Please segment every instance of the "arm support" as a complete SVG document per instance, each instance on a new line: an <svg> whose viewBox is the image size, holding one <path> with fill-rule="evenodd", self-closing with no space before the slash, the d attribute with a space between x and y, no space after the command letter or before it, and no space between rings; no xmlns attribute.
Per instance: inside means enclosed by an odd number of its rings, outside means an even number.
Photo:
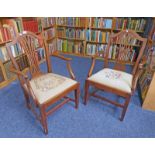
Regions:
<svg viewBox="0 0 155 155"><path fill-rule="evenodd" d="M146 59L144 59L139 65L136 73L133 77L132 82L132 89L131 87L133 94L136 89L138 80L141 75L143 71L144 66L146 63Z"/></svg>
<svg viewBox="0 0 155 155"><path fill-rule="evenodd" d="M67 65L67 68L71 78L75 80L75 76L71 67L70 62L72 59L71 58L67 58L63 56L58 54L59 53L55 53L50 55L61 59L62 60L66 61Z"/></svg>
<svg viewBox="0 0 155 155"><path fill-rule="evenodd" d="M87 77L90 77L92 74L95 64L96 60L96 56L92 56L91 60L92 58L92 61L91 66L88 73Z"/></svg>

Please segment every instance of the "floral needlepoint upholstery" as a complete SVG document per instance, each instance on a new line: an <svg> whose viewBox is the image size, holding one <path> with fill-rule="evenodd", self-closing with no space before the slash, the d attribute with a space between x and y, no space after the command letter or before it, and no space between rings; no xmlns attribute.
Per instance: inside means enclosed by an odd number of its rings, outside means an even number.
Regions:
<svg viewBox="0 0 155 155"><path fill-rule="evenodd" d="M38 77L39 78L34 79L34 82L36 89L40 89L39 90L44 92L45 90L46 92L49 91L51 89L53 89L64 82L65 82L66 79L64 77L52 74L46 74L46 75Z"/></svg>
<svg viewBox="0 0 155 155"><path fill-rule="evenodd" d="M132 81L133 76L130 74L125 72L112 69L106 68L104 69L103 69L95 74L89 77L88 79L91 81L97 82L97 83L105 85L110 87L113 88L124 91L128 93L131 93L131 89Z"/></svg>
<svg viewBox="0 0 155 155"><path fill-rule="evenodd" d="M77 82L69 78L59 75L52 73L47 73L49 74L42 75L38 77L31 80L30 83L32 90L34 94L38 100L40 104L42 104L56 96L62 93L62 91L64 91L68 89L76 84L77 84Z"/></svg>

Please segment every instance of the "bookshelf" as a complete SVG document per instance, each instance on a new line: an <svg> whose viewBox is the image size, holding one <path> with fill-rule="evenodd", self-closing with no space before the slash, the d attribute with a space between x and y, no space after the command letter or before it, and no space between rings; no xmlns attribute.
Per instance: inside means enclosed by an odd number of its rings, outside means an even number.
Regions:
<svg viewBox="0 0 155 155"><path fill-rule="evenodd" d="M68 54L72 54L84 56L85 54L85 48L86 44L85 37L86 23L87 18L85 17L57 17L56 20L56 24L57 36L56 34L57 40L57 50L60 52Z"/></svg>
<svg viewBox="0 0 155 155"><path fill-rule="evenodd" d="M103 59L104 55L107 45L110 34L116 33L124 29L131 29L143 36L147 22L146 18L141 17L137 18L136 17L130 18L131 17L126 18L120 17L11 17L9 18L5 17L0 19L0 27L5 27L4 29L9 28L10 32L10 38L15 36L24 30L31 31L38 35L44 37L47 48L51 54L56 51L65 54L69 54L84 57L89 57L92 55L96 55L98 59ZM128 58L125 59L125 63L129 65L134 64L134 58L135 60L139 52L137 52L140 45L133 40L132 46L133 46L132 50L132 54L128 54ZM5 60L5 61L1 58L1 68L3 68L3 72L0 73L3 76L4 71L7 76L7 62L9 65L9 60ZM114 45L111 49L111 53L109 56L110 61L113 62L115 61L116 53L116 47ZM0 50L4 51L5 45L8 42L12 39L1 39L1 32L0 35ZM40 49L38 52L38 57L40 62L44 62L45 53ZM0 58L2 53L3 54L6 52L0 52ZM9 81L7 78L5 81ZM14 55L18 57L20 56ZM1 88L1 83L0 86Z"/></svg>
<svg viewBox="0 0 155 155"><path fill-rule="evenodd" d="M126 18L118 17L120 18L112 17L80 17L82 18L76 17L57 17L56 20L56 30L57 36L56 34L57 42L57 50L62 53L65 54L69 54L81 56L87 56L96 55L98 59L99 58L103 59L109 38L111 34L116 33L122 30L127 29L131 29L135 31L141 35L143 35L147 21L145 18ZM140 48L140 44L136 42L136 39L132 44L132 48L128 53L128 58L124 59L126 63L131 65L135 63L134 62L138 55L138 49ZM111 54L108 58L112 61L114 61L116 56L117 50L116 52L117 47L113 46L115 47L111 47ZM131 47L131 44L127 44L127 46L130 45Z"/></svg>
<svg viewBox="0 0 155 155"><path fill-rule="evenodd" d="M154 96L155 88L155 56L155 19L154 19L151 30L150 31L148 38L148 42L145 51L145 55L147 59L147 64L144 70L143 71L142 76L141 76L139 81L140 85L140 90L143 104L142 105L143 108L148 110L152 110L155 111L155 94Z"/></svg>
<svg viewBox="0 0 155 155"><path fill-rule="evenodd" d="M42 17L38 19L41 21L42 29L42 35L44 38L46 45L47 49L48 49L50 54L51 54L56 51L57 51L56 46L57 48L56 33L56 18L52 17Z"/></svg>

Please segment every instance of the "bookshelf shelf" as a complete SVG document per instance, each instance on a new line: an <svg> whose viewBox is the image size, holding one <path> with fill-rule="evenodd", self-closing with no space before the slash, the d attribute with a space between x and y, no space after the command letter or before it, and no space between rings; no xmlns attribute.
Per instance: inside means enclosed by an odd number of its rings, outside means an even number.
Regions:
<svg viewBox="0 0 155 155"><path fill-rule="evenodd" d="M71 38L58 36L56 37L60 39L64 39L67 40L65 39L69 40L80 41L84 41L86 39L73 38Z"/></svg>
<svg viewBox="0 0 155 155"><path fill-rule="evenodd" d="M87 27L87 29L102 30L103 31L111 31L113 29L109 28L105 28L95 27Z"/></svg>
<svg viewBox="0 0 155 155"><path fill-rule="evenodd" d="M1 42L0 41L0 46L2 46L6 44L7 43L11 42L11 40L7 40L9 41Z"/></svg>
<svg viewBox="0 0 155 155"><path fill-rule="evenodd" d="M96 44L108 44L106 42L102 42L92 41L86 41L87 43Z"/></svg>
<svg viewBox="0 0 155 155"><path fill-rule="evenodd" d="M85 29L85 26L79 26L67 25L57 25L57 27L63 27L70 28L74 28L77 29L75 28L81 29Z"/></svg>
<svg viewBox="0 0 155 155"><path fill-rule="evenodd" d="M51 25L47 27L43 27L44 30L47 30L51 28L53 28L57 25Z"/></svg>

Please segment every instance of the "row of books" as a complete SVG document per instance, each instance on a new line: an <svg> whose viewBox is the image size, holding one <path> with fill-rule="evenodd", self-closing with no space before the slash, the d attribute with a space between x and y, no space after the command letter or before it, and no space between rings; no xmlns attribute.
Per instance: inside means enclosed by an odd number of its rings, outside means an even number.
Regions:
<svg viewBox="0 0 155 155"><path fill-rule="evenodd" d="M141 41L136 39L137 38L133 38L133 36L128 34L124 34L124 37L123 35L121 39L116 38L114 42L117 44L121 44L131 46L140 46L142 42Z"/></svg>
<svg viewBox="0 0 155 155"><path fill-rule="evenodd" d="M120 45L111 45L109 51L109 53L108 58L111 59L115 60L116 59L122 61L127 61L134 62L136 58L137 55L136 50L136 49L128 47L129 48L118 46ZM123 51L122 53L119 51Z"/></svg>
<svg viewBox="0 0 155 155"><path fill-rule="evenodd" d="M101 57L103 57L105 53L107 46L108 45L102 44L96 44L98 45L94 44L89 44L88 42L86 50L86 54L91 55L97 55Z"/></svg>
<svg viewBox="0 0 155 155"><path fill-rule="evenodd" d="M19 33L23 31L22 22L20 18L15 18L13 19L3 19L3 23L4 25L8 25L9 29L10 28L12 36L16 36L18 32Z"/></svg>
<svg viewBox="0 0 155 155"><path fill-rule="evenodd" d="M47 39L47 40L52 38L55 37L55 28L51 28L47 30L44 32L45 39Z"/></svg>
<svg viewBox="0 0 155 155"><path fill-rule="evenodd" d="M89 27L100 28L105 28L109 29L112 28L112 19L108 19L101 17L90 17L88 20L88 25Z"/></svg>
<svg viewBox="0 0 155 155"><path fill-rule="evenodd" d="M63 25L74 26L78 26L76 27L80 26L85 27L86 19L85 17L57 17L56 20L57 25Z"/></svg>
<svg viewBox="0 0 155 155"><path fill-rule="evenodd" d="M116 18L115 29L131 29L137 31L144 31L145 26L146 24L146 20L142 18L141 19L137 19L125 18Z"/></svg>
<svg viewBox="0 0 155 155"><path fill-rule="evenodd" d="M82 54L84 50L84 46L82 42L75 42L66 40L58 39L57 42L57 47L58 51L69 52L73 53Z"/></svg>
<svg viewBox="0 0 155 155"><path fill-rule="evenodd" d="M88 29L86 31L86 40L89 41L93 41L103 43L107 43L109 39L110 33L111 32L105 32L96 30L92 30Z"/></svg>
<svg viewBox="0 0 155 155"><path fill-rule="evenodd" d="M38 58L39 61L43 60L45 57L45 52L43 48L38 48L36 52L37 52Z"/></svg>
<svg viewBox="0 0 155 155"><path fill-rule="evenodd" d="M25 31L30 31L36 33L40 32L39 31L39 25L37 20L27 20L23 21L23 26Z"/></svg>
<svg viewBox="0 0 155 155"><path fill-rule="evenodd" d="M7 79L10 79L14 77L16 75L10 71L10 69L11 61L6 62L8 63L4 63L4 68L6 73Z"/></svg>
<svg viewBox="0 0 155 155"><path fill-rule="evenodd" d="M58 27L57 32L58 37L64 37L71 38L84 39L85 37L85 30L81 29L77 29L67 28L68 29L63 28L59 28Z"/></svg>
<svg viewBox="0 0 155 155"><path fill-rule="evenodd" d="M56 51L57 51L56 41L55 40L53 41L52 42L48 44L49 52L52 53Z"/></svg>
<svg viewBox="0 0 155 155"><path fill-rule="evenodd" d="M0 49L0 61L3 62L4 62L10 59L8 55L7 50L5 46L2 46Z"/></svg>
<svg viewBox="0 0 155 155"><path fill-rule="evenodd" d="M42 20L42 24L43 28L49 27L56 24L56 18L54 17L43 17Z"/></svg>
<svg viewBox="0 0 155 155"><path fill-rule="evenodd" d="M139 77L139 82L140 86L142 99L144 99L146 95L150 84L152 79L152 74L148 72L146 71L148 70L144 70L140 78Z"/></svg>
<svg viewBox="0 0 155 155"><path fill-rule="evenodd" d="M5 42L11 40L12 37L11 36L10 30L6 27L2 27L1 29L0 27L0 43Z"/></svg>

